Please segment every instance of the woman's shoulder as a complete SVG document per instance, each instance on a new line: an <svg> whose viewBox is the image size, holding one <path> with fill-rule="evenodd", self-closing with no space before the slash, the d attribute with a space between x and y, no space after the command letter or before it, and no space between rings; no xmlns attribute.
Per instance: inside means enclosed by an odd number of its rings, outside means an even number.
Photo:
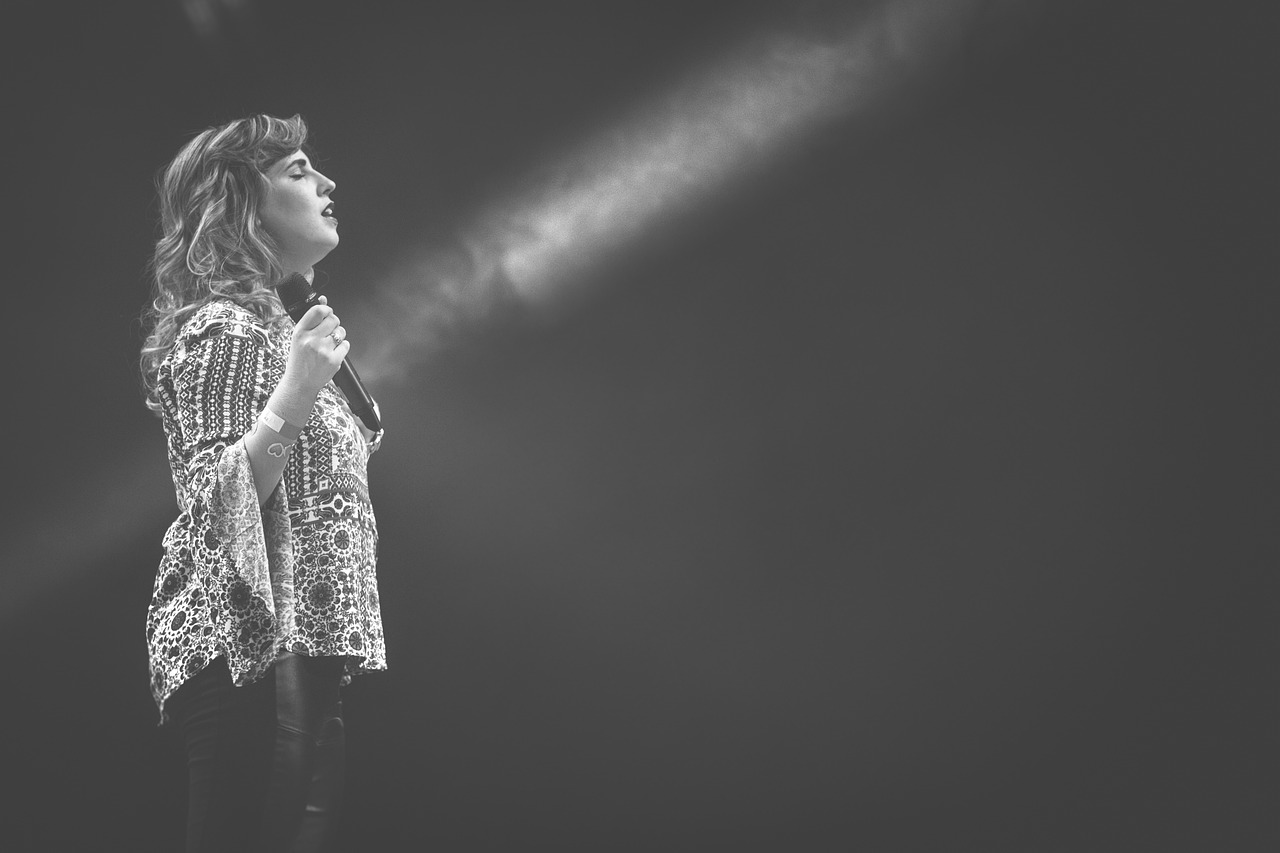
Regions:
<svg viewBox="0 0 1280 853"><path fill-rule="evenodd" d="M259 316L249 309L229 299L214 299L200 306L184 321L178 339L188 344L197 340L225 334L258 340L265 344L268 336L268 327Z"/></svg>

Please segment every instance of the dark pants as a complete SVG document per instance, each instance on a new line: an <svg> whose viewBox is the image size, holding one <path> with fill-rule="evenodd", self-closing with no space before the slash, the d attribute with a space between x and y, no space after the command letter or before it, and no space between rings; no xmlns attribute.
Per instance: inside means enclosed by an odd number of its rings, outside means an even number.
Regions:
<svg viewBox="0 0 1280 853"><path fill-rule="evenodd" d="M311 658L285 653L259 683L234 688L224 660L219 658L181 687L172 698L171 712L186 742L189 774L187 853L258 852L269 853L305 853L327 850L333 843L334 827L342 793L344 742L339 686L343 665L341 658Z"/></svg>

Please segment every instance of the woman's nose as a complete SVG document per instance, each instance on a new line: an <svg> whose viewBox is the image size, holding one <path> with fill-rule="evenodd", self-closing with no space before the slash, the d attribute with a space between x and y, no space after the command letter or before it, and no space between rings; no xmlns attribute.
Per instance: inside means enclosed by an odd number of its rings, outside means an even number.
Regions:
<svg viewBox="0 0 1280 853"><path fill-rule="evenodd" d="M319 192L322 195L327 195L332 193L336 188L336 183L321 173L318 173L320 179Z"/></svg>

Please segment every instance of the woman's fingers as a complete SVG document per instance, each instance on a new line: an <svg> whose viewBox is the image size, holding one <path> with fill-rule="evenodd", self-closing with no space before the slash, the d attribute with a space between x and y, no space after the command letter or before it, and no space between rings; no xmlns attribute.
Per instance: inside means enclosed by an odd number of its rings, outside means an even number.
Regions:
<svg viewBox="0 0 1280 853"><path fill-rule="evenodd" d="M304 331L309 331L314 329L334 315L333 309L322 302L318 302L309 309L299 320L297 324L298 329Z"/></svg>
<svg viewBox="0 0 1280 853"><path fill-rule="evenodd" d="M346 333L342 327L339 318L329 308L324 308L325 313L318 313L313 317L312 312L317 310L320 306L316 306L308 311L298 323L294 332L294 338L298 343L312 341L317 345L327 344L331 345L344 338Z"/></svg>

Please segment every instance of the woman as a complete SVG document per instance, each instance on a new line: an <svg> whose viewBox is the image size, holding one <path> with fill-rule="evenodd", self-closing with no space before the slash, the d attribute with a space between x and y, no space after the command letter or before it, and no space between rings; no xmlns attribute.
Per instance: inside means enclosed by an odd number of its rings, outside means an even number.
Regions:
<svg viewBox="0 0 1280 853"><path fill-rule="evenodd" d="M339 689L355 673L385 669L385 652L374 568L377 534L368 496L365 464L381 438L364 430L330 381L350 349L345 330L323 298L293 325L272 288L292 272L305 275L340 242L331 196L336 185L317 170L304 149L308 131L303 120L255 116L203 131L182 149L157 180L161 226L153 260L154 299L146 318L151 330L140 358L149 407L162 417L180 514L168 531L147 620L152 692L162 718L180 725L190 766L187 850L320 850L331 832L342 789L343 735Z"/></svg>

